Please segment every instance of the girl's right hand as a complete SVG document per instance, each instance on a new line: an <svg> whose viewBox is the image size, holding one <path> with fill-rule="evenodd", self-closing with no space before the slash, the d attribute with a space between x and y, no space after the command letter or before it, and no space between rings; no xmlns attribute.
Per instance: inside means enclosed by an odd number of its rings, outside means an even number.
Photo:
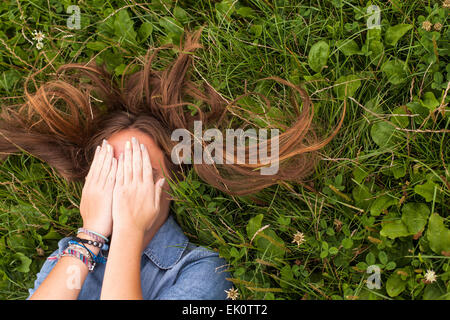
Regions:
<svg viewBox="0 0 450 320"><path fill-rule="evenodd" d="M160 211L160 204L162 189L165 179L163 178L154 183L152 171L152 167L147 149L143 144L139 145L137 139L133 137L132 144L127 140L124 151L119 157L116 179L113 195L113 221L114 233L123 231L136 233L142 236L152 225Z"/></svg>

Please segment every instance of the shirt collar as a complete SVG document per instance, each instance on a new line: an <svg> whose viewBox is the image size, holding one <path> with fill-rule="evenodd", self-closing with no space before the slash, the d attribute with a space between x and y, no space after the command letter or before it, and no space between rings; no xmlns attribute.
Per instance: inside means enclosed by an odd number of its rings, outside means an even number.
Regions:
<svg viewBox="0 0 450 320"><path fill-rule="evenodd" d="M186 237L181 229L172 216L170 214L165 222L159 229L143 252L155 265L162 269L170 269L178 262L187 246L188 242L188 238Z"/></svg>

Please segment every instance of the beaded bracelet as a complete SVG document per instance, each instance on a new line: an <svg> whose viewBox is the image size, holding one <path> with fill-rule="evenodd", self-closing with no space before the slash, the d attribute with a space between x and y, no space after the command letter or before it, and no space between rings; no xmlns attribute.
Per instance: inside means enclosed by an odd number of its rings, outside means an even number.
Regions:
<svg viewBox="0 0 450 320"><path fill-rule="evenodd" d="M101 249L106 246L106 244L101 242L95 241L88 239L84 239L77 237L71 237L71 239L76 241L80 243L91 245L95 247L97 247Z"/></svg>
<svg viewBox="0 0 450 320"><path fill-rule="evenodd" d="M83 228L79 228L77 234L80 233L84 233L90 236L95 240L99 242L104 243L109 241L106 237L96 232Z"/></svg>

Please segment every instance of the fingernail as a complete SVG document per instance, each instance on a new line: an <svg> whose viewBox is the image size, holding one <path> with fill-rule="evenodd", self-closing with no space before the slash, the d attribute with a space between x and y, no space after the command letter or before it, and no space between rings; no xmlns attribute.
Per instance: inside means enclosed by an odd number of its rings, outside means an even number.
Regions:
<svg viewBox="0 0 450 320"><path fill-rule="evenodd" d="M109 153L113 150L112 149L111 145L107 144L107 150Z"/></svg>
<svg viewBox="0 0 450 320"><path fill-rule="evenodd" d="M165 179L166 178L162 178L159 182L159 187L162 187L164 185Z"/></svg>
<svg viewBox="0 0 450 320"><path fill-rule="evenodd" d="M98 153L101 149L101 147L99 146L97 146L95 152Z"/></svg>
<svg viewBox="0 0 450 320"><path fill-rule="evenodd" d="M137 141L135 137L132 137L132 143L135 144L137 143Z"/></svg>
<svg viewBox="0 0 450 320"><path fill-rule="evenodd" d="M141 151L145 151L145 146L142 144L140 144Z"/></svg>
<svg viewBox="0 0 450 320"><path fill-rule="evenodd" d="M126 141L125 147L126 149L130 149L131 147L130 141Z"/></svg>
<svg viewBox="0 0 450 320"><path fill-rule="evenodd" d="M102 146L103 148L106 144L108 142L104 139L103 138Z"/></svg>

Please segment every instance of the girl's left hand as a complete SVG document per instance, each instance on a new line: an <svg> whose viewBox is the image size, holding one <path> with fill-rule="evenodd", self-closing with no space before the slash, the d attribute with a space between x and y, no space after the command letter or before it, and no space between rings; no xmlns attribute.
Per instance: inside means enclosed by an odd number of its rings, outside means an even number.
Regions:
<svg viewBox="0 0 450 320"><path fill-rule="evenodd" d="M153 180L152 167L147 149L143 144L139 145L137 139L133 137L131 144L128 140L125 145L125 150L119 157L116 179L113 194L113 205L112 209L113 221L113 232L125 230L138 233L143 235L152 225L160 211L160 203L163 183L164 184L164 177L155 184Z"/></svg>

